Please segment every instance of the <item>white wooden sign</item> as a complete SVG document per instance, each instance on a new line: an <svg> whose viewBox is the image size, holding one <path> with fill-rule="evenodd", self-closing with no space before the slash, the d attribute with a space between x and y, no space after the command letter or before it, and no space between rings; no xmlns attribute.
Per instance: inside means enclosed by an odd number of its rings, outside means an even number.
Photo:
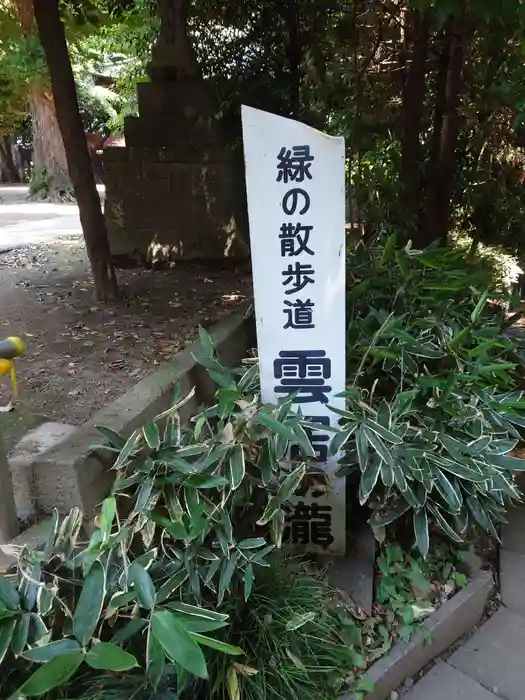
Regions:
<svg viewBox="0 0 525 700"><path fill-rule="evenodd" d="M298 392L294 401L306 417L317 424L337 426L338 416L328 409L328 404L343 409L345 405L344 399L334 397L345 389L345 151L343 138L329 136L295 121L243 106L242 115L248 206L262 400L273 403L289 394ZM340 553L345 552L345 481L335 476L339 456L328 459L327 448L332 433L315 430L310 437L318 459L328 477L329 489L325 490L304 486L295 497L294 508L288 519L288 534L293 543L309 551Z"/></svg>

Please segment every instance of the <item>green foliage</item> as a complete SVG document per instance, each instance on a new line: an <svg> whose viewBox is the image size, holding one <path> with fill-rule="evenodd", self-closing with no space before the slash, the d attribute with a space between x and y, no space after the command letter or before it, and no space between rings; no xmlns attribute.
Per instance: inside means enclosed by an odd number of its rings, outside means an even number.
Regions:
<svg viewBox="0 0 525 700"><path fill-rule="evenodd" d="M273 557L272 566L263 573L248 603L231 597L225 608L234 622L227 630L228 641L242 647L247 657L240 663L218 657L210 667L211 684L218 690L211 697L223 700L236 698L231 688L238 687L241 699L250 700L277 700L285 697L291 700L322 700L335 699L350 680L353 687L358 686L358 676L364 667L364 659L354 645L357 623L346 614L342 614L335 600L336 593L319 577L306 570L303 562Z"/></svg>
<svg viewBox="0 0 525 700"><path fill-rule="evenodd" d="M246 652L217 632L230 624L227 603L231 598L247 601L255 593L261 571L270 566L268 555L282 543L283 510L304 475L307 465L282 461L293 444L309 456L313 452L299 417L291 412L291 400L276 407L258 403L258 367L254 365L231 371L220 365L208 335L201 330L203 354L200 360L217 384L217 403L198 412L188 427L181 425L180 410L193 399L193 392L183 400L177 396L173 405L126 439L108 428L99 428L108 445L93 447L114 454L117 475L112 494L103 502L96 529L88 543L78 541L83 516L76 509L60 524L56 512L47 542L41 551L21 550L16 575L0 579L0 659L8 690L31 698L83 678L89 668L91 674L131 672L138 688L160 688L169 675L172 692L190 694L198 679L208 679L208 656L242 657Z"/></svg>
<svg viewBox="0 0 525 700"><path fill-rule="evenodd" d="M394 638L398 637L406 643L417 630L421 621L433 613L443 601L467 583L467 576L460 570L462 563L455 545L451 546L445 542L436 541L428 557L424 559L416 548L410 553L403 550L399 544L387 544L383 545L377 558L378 575L376 589L376 604L384 613L383 624Z"/></svg>
<svg viewBox="0 0 525 700"><path fill-rule="evenodd" d="M50 190L51 184L51 177L45 168L34 173L29 184L29 193L31 197L35 197L46 198Z"/></svg>
<svg viewBox="0 0 525 700"><path fill-rule="evenodd" d="M476 527L498 538L497 525L504 520L507 506L519 497L512 472L525 469L525 461L512 456L525 424L525 399L517 384L523 356L517 338L509 332L503 309L489 303L485 272L464 262L458 253L449 249L430 248L422 252L397 246L394 235L365 245L361 242L349 251L348 328L348 372L347 409L342 412L342 432L332 442L332 452L345 447L342 473L358 478L360 504L369 503L373 512L370 522L378 537L383 539L385 527L410 516L416 543L424 557L428 552L430 536L435 528L460 543Z"/></svg>

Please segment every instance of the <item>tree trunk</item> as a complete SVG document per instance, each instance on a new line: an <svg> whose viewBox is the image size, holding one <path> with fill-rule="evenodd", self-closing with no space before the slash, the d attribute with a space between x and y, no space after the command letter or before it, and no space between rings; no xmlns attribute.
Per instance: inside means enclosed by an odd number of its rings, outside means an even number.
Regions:
<svg viewBox="0 0 525 700"><path fill-rule="evenodd" d="M34 167L31 179L40 180L46 184L46 190L41 192L51 199L62 198L71 184L68 172L66 155L63 142L58 124L54 102L51 93L38 85L30 86L29 101L33 133ZM22 29L26 36L35 36L36 30L33 0L15 0Z"/></svg>
<svg viewBox="0 0 525 700"><path fill-rule="evenodd" d="M426 172L425 183L427 195L431 193L433 183L438 173L441 147L441 137L446 109L446 93L452 35L453 19L449 18L444 29L442 47L438 60L435 94L432 133L430 152ZM426 207L426 216L424 224L426 229L432 206Z"/></svg>
<svg viewBox="0 0 525 700"><path fill-rule="evenodd" d="M420 138L426 89L426 81L430 28L430 13L413 10L406 13L405 40L409 46L408 62L403 90L402 127L402 144L400 178L403 225L411 239L417 238L417 230L420 213L422 186L422 151Z"/></svg>
<svg viewBox="0 0 525 700"><path fill-rule="evenodd" d="M47 181L47 198L63 198L71 186L71 181L69 176L66 155L62 137L57 119L54 101L51 93L37 86L31 89L29 100L33 131L34 165L33 179L41 177Z"/></svg>
<svg viewBox="0 0 525 700"><path fill-rule="evenodd" d="M288 0L288 2L282 4L281 10L284 21L286 34L285 53L286 60L289 77L289 97L290 109L292 116L296 119L300 117L301 105L301 64L304 51L302 43L300 22L299 5L300 0Z"/></svg>
<svg viewBox="0 0 525 700"><path fill-rule="evenodd" d="M428 201L425 228L425 237L429 243L436 240L446 243L450 225L457 156L456 151L459 137L462 76L466 50L467 26L464 8L462 14L453 20L450 31L449 53L447 62L446 79L442 99L443 105L440 109L439 120L435 124L435 130L441 126L440 133L436 131L434 138L438 151L433 176L428 185Z"/></svg>
<svg viewBox="0 0 525 700"><path fill-rule="evenodd" d="M64 29L61 19L57 0L35 0L35 16L41 41L46 55L51 81L56 113L65 149L70 174L79 208L80 218L94 280L96 296L100 299L116 298L117 294L117 286L111 259L104 218L94 178L85 134L79 110L75 84L67 47Z"/></svg>
<svg viewBox="0 0 525 700"><path fill-rule="evenodd" d="M0 136L0 169L2 181L6 183L15 183L20 182L18 175L19 175L13 157L11 138L4 136Z"/></svg>

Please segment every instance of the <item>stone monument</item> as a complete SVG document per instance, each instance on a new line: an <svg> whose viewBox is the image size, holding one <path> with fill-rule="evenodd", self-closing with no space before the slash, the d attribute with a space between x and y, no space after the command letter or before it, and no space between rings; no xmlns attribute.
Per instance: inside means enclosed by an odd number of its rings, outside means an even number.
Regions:
<svg viewBox="0 0 525 700"><path fill-rule="evenodd" d="M111 250L115 260L131 258L144 263L181 259L217 260L223 258L244 258L249 254L242 169L242 162L237 162L226 142L216 117L218 106L210 83L203 78L187 30L188 0L158 0L158 11L161 21L159 37L153 48L148 71L150 81L138 84L139 117L127 117L124 129L126 147L104 149L104 164L106 191L105 213Z"/></svg>

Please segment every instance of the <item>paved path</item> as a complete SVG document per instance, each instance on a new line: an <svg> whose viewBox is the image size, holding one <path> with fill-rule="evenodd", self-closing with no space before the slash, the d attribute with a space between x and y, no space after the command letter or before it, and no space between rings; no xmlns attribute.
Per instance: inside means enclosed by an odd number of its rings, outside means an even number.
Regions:
<svg viewBox="0 0 525 700"><path fill-rule="evenodd" d="M0 253L27 245L50 242L73 235L81 235L81 231L78 208L75 204L60 204L41 202L27 201L28 187L21 185L2 185L0 189ZM103 197L103 187L98 186L99 191Z"/></svg>
<svg viewBox="0 0 525 700"><path fill-rule="evenodd" d="M445 662L439 662L402 700L525 700L525 505L510 512L509 522L504 531L500 563L501 589L503 607L475 634Z"/></svg>

